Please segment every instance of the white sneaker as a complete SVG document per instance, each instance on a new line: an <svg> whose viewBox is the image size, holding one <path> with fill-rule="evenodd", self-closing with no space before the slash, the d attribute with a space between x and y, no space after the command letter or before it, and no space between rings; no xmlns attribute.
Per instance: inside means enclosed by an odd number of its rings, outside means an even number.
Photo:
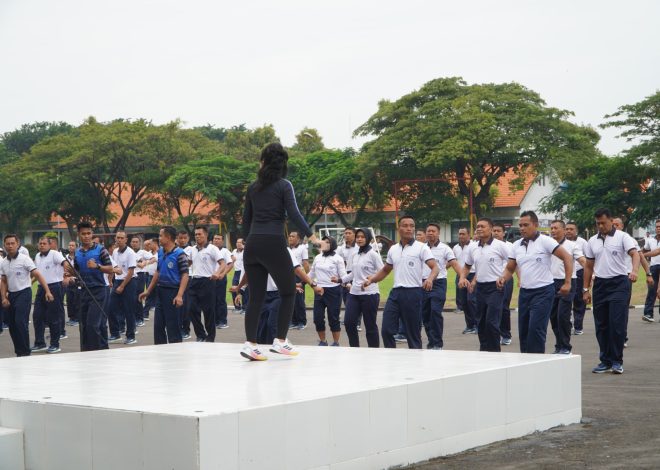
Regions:
<svg viewBox="0 0 660 470"><path fill-rule="evenodd" d="M275 353L294 357L298 355L299 353L294 347L287 339L283 342L276 338L273 342L273 344L270 349L271 352Z"/></svg>
<svg viewBox="0 0 660 470"><path fill-rule="evenodd" d="M267 357L261 353L257 346L249 342L245 342L240 352L241 355L251 361L263 361L267 360Z"/></svg>

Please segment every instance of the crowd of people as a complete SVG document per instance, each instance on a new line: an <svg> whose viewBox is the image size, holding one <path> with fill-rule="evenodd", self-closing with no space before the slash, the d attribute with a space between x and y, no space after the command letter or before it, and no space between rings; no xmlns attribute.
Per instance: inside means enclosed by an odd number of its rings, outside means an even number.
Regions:
<svg viewBox="0 0 660 470"><path fill-rule="evenodd" d="M304 286L314 289L312 317L320 346L340 346L342 325L351 347L360 347L359 331L363 322L368 347L394 347L404 341L412 349L423 348L422 331L429 349L443 349L443 312L447 294L447 269L456 272L456 305L466 318L463 334L477 334L480 350L495 352L512 343L511 308L514 275L518 276L518 334L521 353L545 353L548 323L554 335L554 354L571 354L571 336L582 335L586 304L592 301L596 335L600 350L600 362L593 372L623 372L623 350L626 345L631 285L641 264L647 276L648 291L642 320L653 321L655 300L660 294L660 220L656 222L656 236L646 238L642 247L622 229L622 221L602 209L595 214L598 233L588 240L580 237L576 223L553 220L549 237L538 232L538 217L531 211L520 214L521 239L513 243L505 240L505 227L486 218L479 219L472 238L466 228L459 229L459 242L452 248L439 240L440 226L430 223L425 230L416 230L414 218L405 216L399 220L399 242L390 248L384 263L369 229L345 228L341 245L331 237L323 238L311 263L308 246L296 230L287 236L291 267L297 280L293 315L289 329L305 329L307 324ZM0 327L8 328L18 357L38 352L59 353L61 340L67 338L66 327L81 327L81 351L104 349L111 343L136 344L137 328L145 325L154 309L154 344L179 342L191 337L191 324L197 341L214 342L217 329L228 328L227 277L234 271L230 289L235 312L245 314L250 290L243 268L244 240L238 239L232 252L225 248L222 235L209 236L207 227L196 227L192 245L187 232L164 226L157 239L146 239L119 231L108 250L93 233L91 224L83 222L78 227L80 245L71 241L65 256L58 250L56 239L41 237L38 243L38 252L32 260L16 235L7 235L4 240L4 257L0 263L3 318ZM280 297L277 285L269 275L258 324L258 343L272 343L277 336ZM393 272L393 286L385 303L380 331L376 317L381 304L378 283ZM34 342L30 344L29 320L31 311ZM31 283L39 283L33 302ZM46 326L50 334L46 343Z"/></svg>
<svg viewBox="0 0 660 470"><path fill-rule="evenodd" d="M370 229L345 228L342 243L328 236L319 241L298 211L292 185L286 178L288 155L278 142L264 148L257 180L247 189L243 233L230 253L221 234L211 236L205 226L195 227L192 245L187 232L163 225L156 240L116 231L113 245L107 249L88 221L77 225L78 242L70 242L65 256L57 250L57 240L41 237L33 260L16 235L5 235L3 258L0 262L2 313L0 334L6 321L17 357L43 351L53 354L60 351L60 340L67 338L66 326L80 328L80 351L107 349L110 343L136 344L138 329L148 321L153 308L154 344L176 343L191 338L191 323L197 342L215 342L216 330L228 328L228 274L234 271L230 289L235 311L245 314L246 341L239 353L251 361L267 360L257 344L272 343L271 352L291 356L299 353L286 337L289 329L306 329L305 285L314 290L313 319L319 346L340 346L343 323L349 346L359 348L362 322L368 347L395 348L398 342L406 342L409 349L423 349L423 331L428 349L442 350L448 268L456 272L456 305L466 318L463 334L476 334L480 351L497 352L512 344L511 309L515 275L518 279L518 336L520 353L545 353L548 324L554 335L554 354L572 354L571 336L582 334L586 305L593 302L593 315L600 356L593 373L623 373L623 351L626 346L629 306L639 267L643 266L648 288L643 320L652 323L655 299L660 296L660 220L656 221L656 236L647 238L642 247L623 230L623 221L602 208L594 213L597 233L585 241L575 223L553 220L549 236L540 232L538 216L531 210L521 213L519 220L521 238L512 243L505 239L505 227L486 217L478 219L474 234L461 227L454 249L440 241L440 225L431 223L418 231L413 217L406 215L398 220L398 242L390 247L383 262ZM377 315L381 302L379 283L392 273L393 285L386 298L379 331ZM287 217L299 228L284 237L284 224ZM308 242L319 251L310 264ZM29 322L32 311L34 343L30 344ZM32 282L39 283L32 310ZM45 327L51 335L46 344Z"/></svg>

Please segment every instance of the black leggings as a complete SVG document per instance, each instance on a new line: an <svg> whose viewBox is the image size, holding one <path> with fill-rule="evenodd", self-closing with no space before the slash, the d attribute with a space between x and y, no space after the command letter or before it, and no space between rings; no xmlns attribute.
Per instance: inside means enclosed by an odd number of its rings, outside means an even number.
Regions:
<svg viewBox="0 0 660 470"><path fill-rule="evenodd" d="M267 290L267 280L269 273L278 287L280 298L277 326L277 338L286 338L293 312L296 289L293 266L284 235L249 235L244 252L244 266L250 291L250 301L247 308L245 319L245 329L247 341L256 343L259 317Z"/></svg>

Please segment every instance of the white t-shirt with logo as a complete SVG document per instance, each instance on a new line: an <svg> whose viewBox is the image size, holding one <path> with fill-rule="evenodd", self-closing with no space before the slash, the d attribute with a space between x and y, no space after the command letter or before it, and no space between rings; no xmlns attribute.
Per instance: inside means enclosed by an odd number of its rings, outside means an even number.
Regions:
<svg viewBox="0 0 660 470"><path fill-rule="evenodd" d="M648 251L652 251L660 247L660 241L656 236L651 238L646 238L644 246L644 250ZM649 262L649 266L655 266L660 265L660 255L657 255L650 258Z"/></svg>
<svg viewBox="0 0 660 470"><path fill-rule="evenodd" d="M113 251L112 257L120 268L121 268L122 272L121 274L115 274L115 279L120 281L125 279L128 274L128 270L131 268L136 268L137 264L137 259L135 253L131 247L127 246L123 252L118 248ZM132 278L136 278L137 274L134 269Z"/></svg>
<svg viewBox="0 0 660 470"><path fill-rule="evenodd" d="M40 253L36 253L34 261L36 267L43 276L46 284L50 284L64 281L63 280L64 274L64 269L63 264L65 260L64 256L58 250L50 250L45 256Z"/></svg>
<svg viewBox="0 0 660 470"><path fill-rule="evenodd" d="M19 252L15 258L10 259L9 255L0 261L0 275L5 276L7 281L7 285L9 292L18 292L31 287L31 278L30 273L37 268L30 257Z"/></svg>
<svg viewBox="0 0 660 470"><path fill-rule="evenodd" d="M192 273L193 277L199 277L210 278L218 268L218 263L222 258L220 251L216 246L209 242L206 246L200 249L196 245L192 247Z"/></svg>
<svg viewBox="0 0 660 470"><path fill-rule="evenodd" d="M629 252L634 249L638 251L639 247L635 240L625 232L614 229L603 237L600 233L591 237L585 247L585 256L589 259L594 261L594 273L596 277L605 279L620 276L627 276L630 271L627 265L626 258L630 258Z"/></svg>
<svg viewBox="0 0 660 470"><path fill-rule="evenodd" d="M511 256L512 252L509 248L506 243L492 237L487 243L478 242L468 251L465 257L465 265L475 266L477 283L495 282L503 273L503 267Z"/></svg>
<svg viewBox="0 0 660 470"><path fill-rule="evenodd" d="M436 246L429 246L430 249L438 265L439 273L436 279L442 279L447 277L447 271L446 264L456 258L454 251L447 245L439 241ZM431 274L431 269L424 262L422 276L425 281Z"/></svg>
<svg viewBox="0 0 660 470"><path fill-rule="evenodd" d="M549 236L538 233L534 238L527 240L523 238L516 241L513 245L513 252L511 258L515 260L520 271L520 276L521 280L520 287L526 289L533 289L543 287L554 283L554 279L551 272L551 258L554 252L559 246L557 242Z"/></svg>
<svg viewBox="0 0 660 470"><path fill-rule="evenodd" d="M434 259L433 254L427 244L414 240L407 244L396 243L388 250L386 262L393 267L394 273L394 283L393 288L403 287L404 288L411 288L422 287L422 282L423 265L429 260Z"/></svg>

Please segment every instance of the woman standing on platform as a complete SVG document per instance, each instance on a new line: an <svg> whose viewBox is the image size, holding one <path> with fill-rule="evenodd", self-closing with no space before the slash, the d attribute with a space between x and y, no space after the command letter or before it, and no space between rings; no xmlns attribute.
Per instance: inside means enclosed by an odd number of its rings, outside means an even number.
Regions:
<svg viewBox="0 0 660 470"><path fill-rule="evenodd" d="M315 257L309 275L312 280L312 288L317 286L323 289L323 293L315 295L313 312L314 322L319 339L319 346L328 346L325 327L325 316L327 311L328 321L333 339L331 346L339 346L339 341L341 330L341 326L339 318L342 299L342 292L341 279L347 275L344 260L337 252L337 241L331 237L324 237L321 242L321 253Z"/></svg>
<svg viewBox="0 0 660 470"><path fill-rule="evenodd" d="M369 230L356 229L356 243L359 248L358 252L353 255L352 266L352 272L342 278L343 283L351 283L351 288L346 300L346 311L344 319L344 323L350 347L360 347L357 327L360 316L364 318L366 336L368 347L378 348L380 343L379 338L379 331L376 320L380 299L378 284L374 283L363 289L363 284L367 277L376 274L383 266L383 261L372 245L372 237Z"/></svg>
<svg viewBox="0 0 660 470"><path fill-rule="evenodd" d="M312 243L318 243L317 239L302 216L297 206L293 188L290 182L285 179L287 172L288 154L280 143L271 143L264 148L260 156L261 165L257 175L257 180L249 186L246 194L243 221L244 236L246 240L243 260L245 271L250 288L250 301L247 309L245 321L246 342L241 350L241 355L249 360L262 361L268 359L257 348L257 332L259 316L266 293L269 273L279 289L280 299L277 327L277 335L270 350L275 353L291 356L299 354L286 338L292 316L296 289L294 272L284 233L284 224L287 216Z"/></svg>

